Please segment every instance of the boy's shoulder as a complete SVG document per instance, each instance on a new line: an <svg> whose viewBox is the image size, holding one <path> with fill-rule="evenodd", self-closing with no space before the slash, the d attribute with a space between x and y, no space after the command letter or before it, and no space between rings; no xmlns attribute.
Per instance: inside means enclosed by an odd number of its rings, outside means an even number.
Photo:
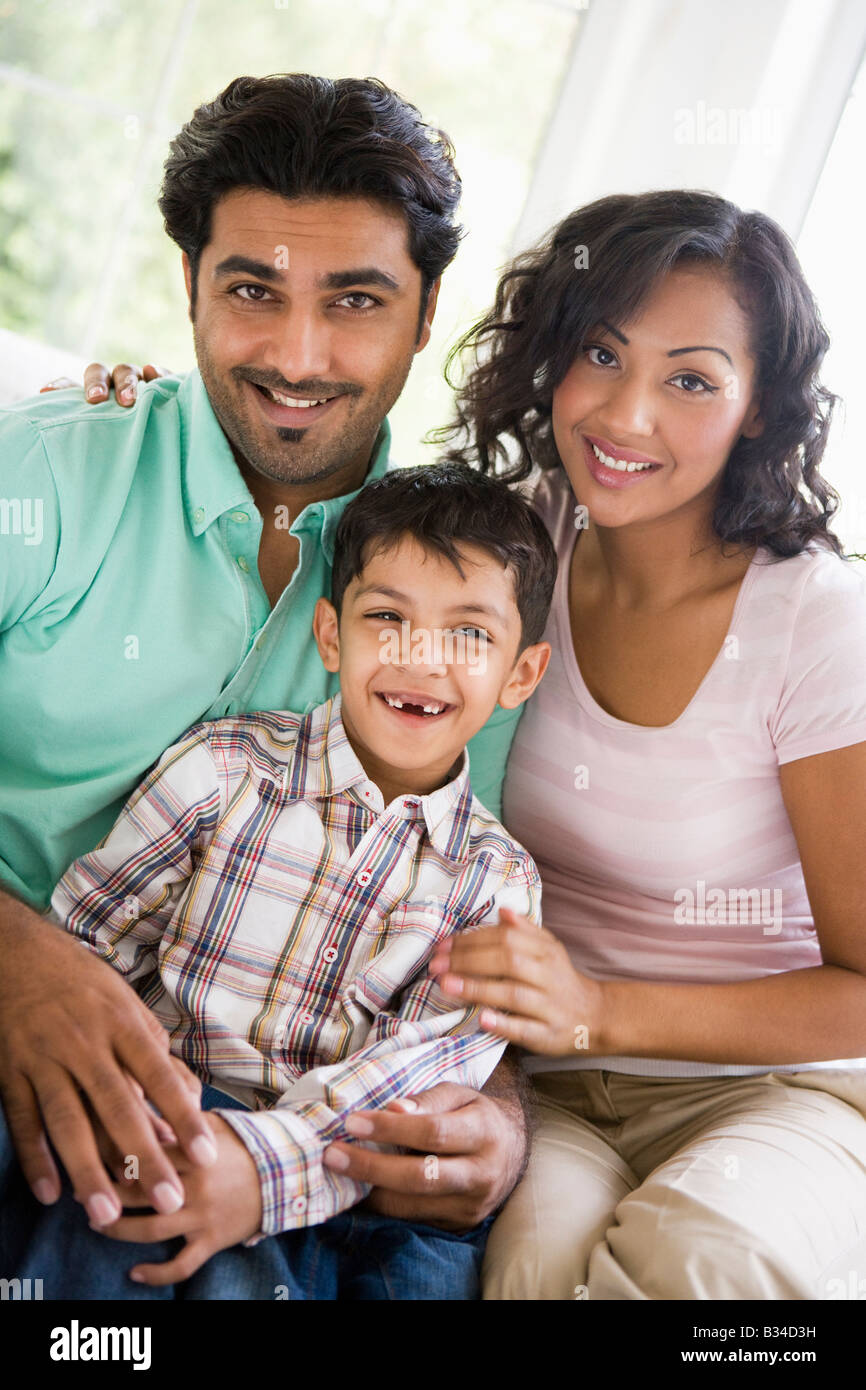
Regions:
<svg viewBox="0 0 866 1390"><path fill-rule="evenodd" d="M469 823L466 844L466 861L482 861L488 869L501 872L510 879L525 877L526 881L537 882L540 876L534 861L528 850L508 832L504 825L494 816L473 792L469 808Z"/></svg>
<svg viewBox="0 0 866 1390"><path fill-rule="evenodd" d="M287 766L291 761L297 744L298 732L305 715L290 711L269 710L234 715L199 722L186 731L184 742L206 742L216 763L225 770L251 769L267 780L283 781Z"/></svg>

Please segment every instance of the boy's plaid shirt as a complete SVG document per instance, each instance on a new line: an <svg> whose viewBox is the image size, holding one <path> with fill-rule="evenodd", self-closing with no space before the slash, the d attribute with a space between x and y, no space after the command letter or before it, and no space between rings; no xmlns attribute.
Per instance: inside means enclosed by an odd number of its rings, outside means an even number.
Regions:
<svg viewBox="0 0 866 1390"><path fill-rule="evenodd" d="M103 844L71 865L53 893L52 916L125 975L171 1033L171 1048L198 1074L255 1109L219 1111L248 1147L260 1176L264 1206L260 1236L322 1222L361 1199L370 1188L322 1166L323 1149L337 1138L352 1142L342 1126L345 1115L450 1080L480 1088L504 1051L505 1043L477 1030L477 1009L455 1006L425 972L435 943L457 931L496 921L501 904L540 923L541 884L535 862L472 795L465 749L459 774L440 790L396 798L386 809L345 736L339 693L303 716L287 712L259 713L197 725L167 752L130 799Z"/></svg>

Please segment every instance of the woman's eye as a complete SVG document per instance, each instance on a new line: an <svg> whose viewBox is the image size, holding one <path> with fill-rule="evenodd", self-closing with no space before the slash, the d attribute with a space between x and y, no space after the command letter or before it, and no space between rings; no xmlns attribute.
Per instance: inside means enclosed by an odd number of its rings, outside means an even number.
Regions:
<svg viewBox="0 0 866 1390"><path fill-rule="evenodd" d="M702 378L693 373L680 373L671 380L682 382L682 389L688 394L701 394L707 392L711 393L719 388L712 386Z"/></svg>
<svg viewBox="0 0 866 1390"><path fill-rule="evenodd" d="M255 284L244 284L233 288L230 293L246 302L263 302L264 299L270 298L269 292L262 286Z"/></svg>
<svg viewBox="0 0 866 1390"><path fill-rule="evenodd" d="M615 363L617 359L612 350L601 345L589 345L584 349L592 364L604 367L609 366Z"/></svg>

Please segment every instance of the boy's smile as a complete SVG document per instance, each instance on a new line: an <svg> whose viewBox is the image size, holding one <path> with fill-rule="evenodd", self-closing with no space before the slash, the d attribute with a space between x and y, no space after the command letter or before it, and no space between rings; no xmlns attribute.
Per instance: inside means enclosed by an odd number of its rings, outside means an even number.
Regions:
<svg viewBox="0 0 866 1390"><path fill-rule="evenodd" d="M340 673L342 720L351 745L388 805L394 797L409 791L426 795L456 775L455 764L466 743L480 730L496 707L514 708L527 698L543 674L551 648L543 642L518 654L522 628L511 574L495 556L475 544L458 544L462 577L448 557L424 546L407 534L387 549L380 547L369 556L363 570L345 589L339 622L331 602L318 600L313 630L326 668Z"/></svg>

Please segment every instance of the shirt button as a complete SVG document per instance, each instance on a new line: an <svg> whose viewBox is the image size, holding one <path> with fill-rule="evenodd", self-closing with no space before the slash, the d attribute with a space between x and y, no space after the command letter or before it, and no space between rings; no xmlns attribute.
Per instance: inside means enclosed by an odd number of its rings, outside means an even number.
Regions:
<svg viewBox="0 0 866 1390"><path fill-rule="evenodd" d="M364 887L370 880L373 874L369 871L362 871L357 874L356 879L357 883Z"/></svg>
<svg viewBox="0 0 866 1390"><path fill-rule="evenodd" d="M305 1024L310 1024L314 1022L314 1016L312 1012L308 1011L304 1011L299 1016L301 1022Z"/></svg>
<svg viewBox="0 0 866 1390"><path fill-rule="evenodd" d="M331 946L324 949L321 954L321 959L325 962L330 964L337 959L338 952L335 947Z"/></svg>
<svg viewBox="0 0 866 1390"><path fill-rule="evenodd" d="M201 507L197 507L194 512L194 519L197 524L204 520L205 516L205 510Z"/></svg>
<svg viewBox="0 0 866 1390"><path fill-rule="evenodd" d="M243 572L248 573L249 571L249 565L245 556L242 555L237 558L237 563Z"/></svg>
<svg viewBox="0 0 866 1390"><path fill-rule="evenodd" d="M300 1195L292 1199L291 1207L292 1213L296 1215L301 1215L305 1213L307 1208L307 1200L304 1196Z"/></svg>
<svg viewBox="0 0 866 1390"><path fill-rule="evenodd" d="M237 523L245 523L249 521L249 517L247 513L239 511L231 512L231 519Z"/></svg>

